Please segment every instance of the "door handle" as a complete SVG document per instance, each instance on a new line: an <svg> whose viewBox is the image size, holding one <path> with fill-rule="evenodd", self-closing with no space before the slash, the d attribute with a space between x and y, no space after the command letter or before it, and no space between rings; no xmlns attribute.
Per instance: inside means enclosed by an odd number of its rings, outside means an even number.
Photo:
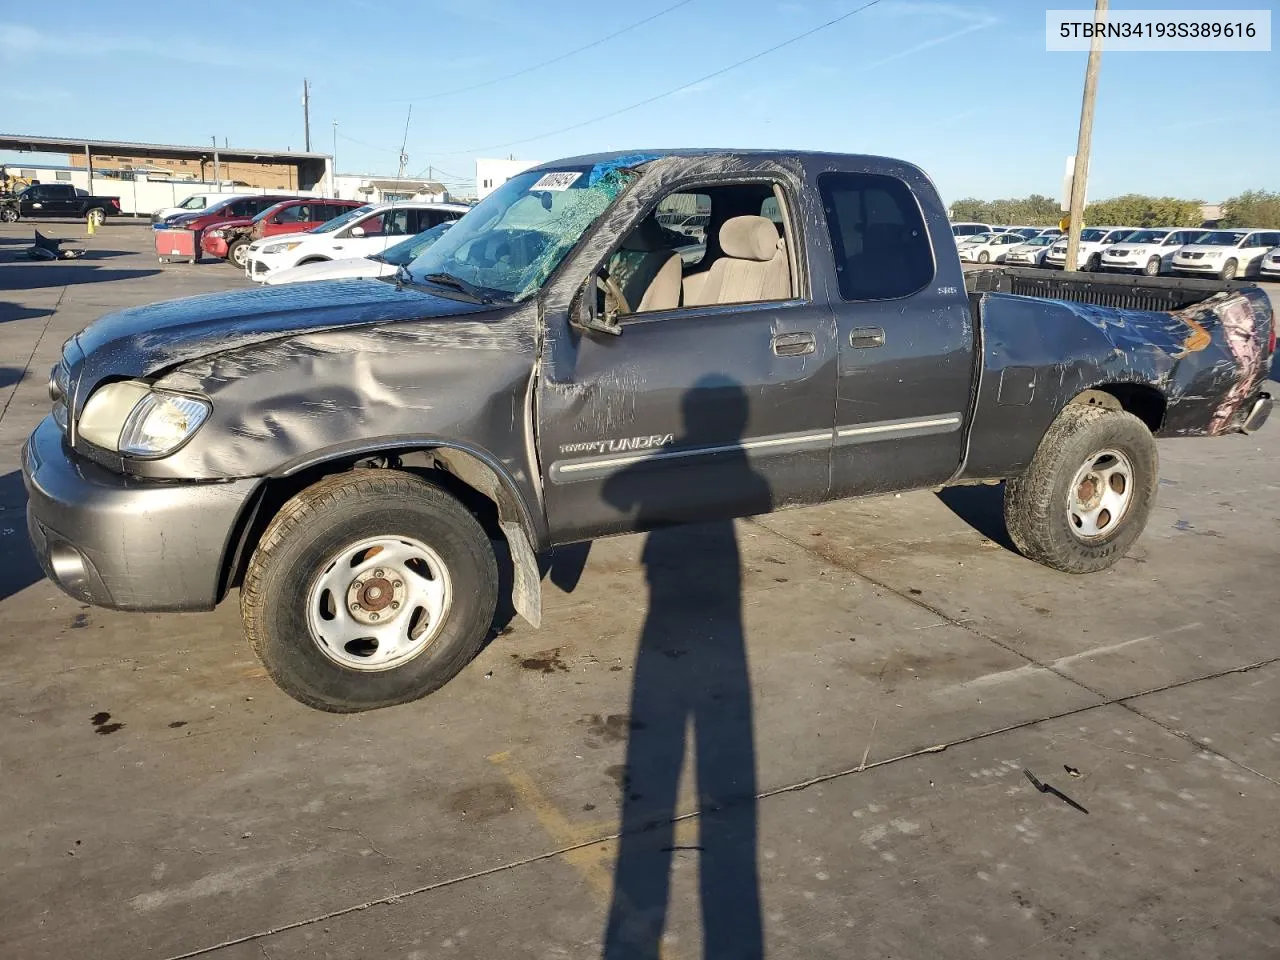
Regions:
<svg viewBox="0 0 1280 960"><path fill-rule="evenodd" d="M876 327L855 328L850 332L849 341L852 348L870 348L883 346L885 342L885 334L882 328Z"/></svg>
<svg viewBox="0 0 1280 960"><path fill-rule="evenodd" d="M772 347L774 354L780 357L799 356L813 354L816 349L816 338L813 333L805 332L795 333L775 334L772 339Z"/></svg>

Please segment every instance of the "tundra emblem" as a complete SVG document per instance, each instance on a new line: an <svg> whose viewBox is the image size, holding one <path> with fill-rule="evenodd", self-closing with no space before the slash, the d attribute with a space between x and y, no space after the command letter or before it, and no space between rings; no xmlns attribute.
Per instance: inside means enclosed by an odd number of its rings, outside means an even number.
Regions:
<svg viewBox="0 0 1280 960"><path fill-rule="evenodd" d="M663 447L673 443L674 435L669 433L664 435L653 435L636 437L562 444L559 451L563 454L576 453L610 453L652 449Z"/></svg>

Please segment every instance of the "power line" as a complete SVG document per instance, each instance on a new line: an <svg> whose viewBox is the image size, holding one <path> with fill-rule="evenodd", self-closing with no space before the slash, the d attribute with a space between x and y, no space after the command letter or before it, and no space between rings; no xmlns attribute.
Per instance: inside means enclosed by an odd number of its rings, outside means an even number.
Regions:
<svg viewBox="0 0 1280 960"><path fill-rule="evenodd" d="M755 61L850 18L878 4L882 0L870 0L861 6L770 47L699 78L632 104L574 124L526 138L464 150L442 152L442 155L458 155L499 149L529 143L575 130L648 105L692 87L716 78L747 64Z"/></svg>
<svg viewBox="0 0 1280 960"><path fill-rule="evenodd" d="M390 102L419 102L467 93L516 78L557 63L600 45L670 13L695 1L696 0L679 0L679 2L605 36L552 58L511 73L500 76L468 86L444 91L426 96Z"/></svg>

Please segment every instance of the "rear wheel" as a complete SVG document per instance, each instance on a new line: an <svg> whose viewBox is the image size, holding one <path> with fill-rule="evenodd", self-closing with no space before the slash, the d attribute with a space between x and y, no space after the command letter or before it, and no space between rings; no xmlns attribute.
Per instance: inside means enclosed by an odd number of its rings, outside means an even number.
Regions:
<svg viewBox="0 0 1280 960"><path fill-rule="evenodd" d="M19 219L19 214L17 209L11 205L0 206L0 222L10 223L15 222Z"/></svg>
<svg viewBox="0 0 1280 960"><path fill-rule="evenodd" d="M1158 256L1152 256L1145 266L1143 272L1147 276L1158 276L1160 272L1161 260Z"/></svg>
<svg viewBox="0 0 1280 960"><path fill-rule="evenodd" d="M1232 280L1236 277L1238 266L1236 260L1232 259L1226 262L1222 268L1219 275L1221 280L1228 281Z"/></svg>
<svg viewBox="0 0 1280 960"><path fill-rule="evenodd" d="M243 269L247 263L249 241L241 239L233 242L229 248L227 254L227 259L237 267Z"/></svg>
<svg viewBox="0 0 1280 960"><path fill-rule="evenodd" d="M95 228L102 225L105 221L106 217L105 211L101 208L92 208L87 213L86 217L88 222L93 224Z"/></svg>
<svg viewBox="0 0 1280 960"><path fill-rule="evenodd" d="M989 255L987 251L982 251L978 253L977 261L982 264L987 264L990 259Z"/></svg>
<svg viewBox="0 0 1280 960"><path fill-rule="evenodd" d="M1144 423L1129 413L1080 404L1068 406L1051 425L1025 473L1006 483L1004 511L1008 531L1019 551L1029 558L1063 572L1082 574L1106 569L1119 560L1142 533L1154 503L1158 477L1158 454L1153 436Z"/></svg>
<svg viewBox="0 0 1280 960"><path fill-rule="evenodd" d="M247 568L241 595L242 618L249 641L273 680L289 695L308 706L332 712L353 712L408 702L432 692L457 674L479 651L492 624L498 592L497 564L489 541L477 520L448 493L407 473L389 470L358 470L323 479L289 500L268 526Z"/></svg>

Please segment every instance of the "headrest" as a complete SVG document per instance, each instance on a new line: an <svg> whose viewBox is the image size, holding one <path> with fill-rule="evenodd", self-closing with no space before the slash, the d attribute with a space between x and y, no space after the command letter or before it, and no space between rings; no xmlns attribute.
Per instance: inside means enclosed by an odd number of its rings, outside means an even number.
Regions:
<svg viewBox="0 0 1280 960"><path fill-rule="evenodd" d="M732 218L726 221L720 231L719 238L722 251L729 257L755 261L771 261L778 249L779 234L774 222L762 216L746 215Z"/></svg>
<svg viewBox="0 0 1280 960"><path fill-rule="evenodd" d="M652 217L646 217L624 241L621 249L632 251L647 252L672 249L659 223Z"/></svg>

